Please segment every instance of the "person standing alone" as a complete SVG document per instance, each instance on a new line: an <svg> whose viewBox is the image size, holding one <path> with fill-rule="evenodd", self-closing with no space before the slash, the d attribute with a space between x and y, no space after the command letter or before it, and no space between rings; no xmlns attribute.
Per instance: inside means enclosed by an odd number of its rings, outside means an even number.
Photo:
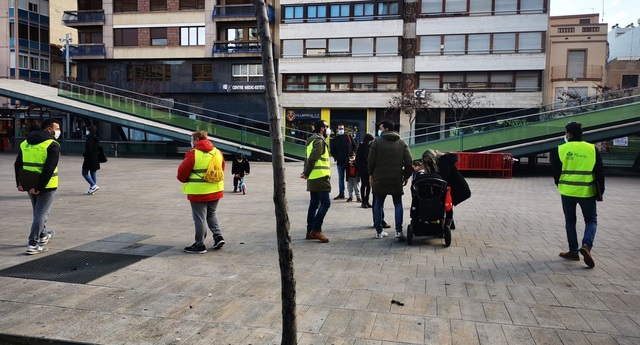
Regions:
<svg viewBox="0 0 640 345"><path fill-rule="evenodd" d="M559 146L557 151L552 152L553 175L555 183L561 196L562 206L565 219L565 227L570 251L559 253L560 257L570 260L580 261L578 253L582 254L585 264L591 268L596 265L591 255L597 227L597 210L596 201L601 199L605 188L602 158L594 145L582 140L582 124L575 122L569 122L565 127L565 143ZM578 250L578 244L576 228L576 205L580 205L585 224L585 229L582 241L582 245Z"/></svg>
<svg viewBox="0 0 640 345"><path fill-rule="evenodd" d="M184 248L185 252L190 253L203 254L207 252L204 241L209 230L213 233L214 244L212 249L216 250L222 248L225 243L216 213L219 202L224 193L224 180L213 182L204 181L204 177L211 160L218 159L220 163L219 167L224 171L226 163L222 154L208 139L208 134L204 131L195 131L191 137L191 145L193 149L187 152L184 159L178 167L177 178L183 185L182 190L189 200L195 225L195 242L190 246Z"/></svg>
<svg viewBox="0 0 640 345"><path fill-rule="evenodd" d="M83 155L84 158L82 166L82 175L89 184L90 186L86 193L89 195L94 193L100 188L97 184L97 172L100 168L99 155L100 143L97 134L97 128L92 125L87 127L86 132L86 136L85 149Z"/></svg>
<svg viewBox="0 0 640 345"><path fill-rule="evenodd" d="M32 131L27 136L26 140L21 143L19 152L14 165L17 187L19 191L27 191L31 201L33 212L33 216L26 254L32 255L48 251L46 245L53 236L55 231L46 229L46 224L58 185L58 165L60 153L60 144L56 141L60 135L60 126L57 120L49 118L43 121L39 130ZM39 179L37 187L27 190L23 188L22 183L19 179L20 170L24 170L39 173Z"/></svg>
<svg viewBox="0 0 640 345"><path fill-rule="evenodd" d="M345 133L344 125L341 123L337 125L337 133L331 140L330 152L336 163L339 183L339 194L333 199L335 200L345 199L345 167L349 162L349 157L351 153L356 151L355 145L350 135Z"/></svg>
<svg viewBox="0 0 640 345"><path fill-rule="evenodd" d="M326 243L330 240L322 233L322 225L326 214L331 205L330 194L331 191L329 149L325 140L330 134L330 130L325 120L320 120L315 122L312 136L307 139L306 146L306 158L303 173L299 176L307 181L307 190L310 194L310 202L307 217L307 228L306 239L311 240L316 239L321 243Z"/></svg>

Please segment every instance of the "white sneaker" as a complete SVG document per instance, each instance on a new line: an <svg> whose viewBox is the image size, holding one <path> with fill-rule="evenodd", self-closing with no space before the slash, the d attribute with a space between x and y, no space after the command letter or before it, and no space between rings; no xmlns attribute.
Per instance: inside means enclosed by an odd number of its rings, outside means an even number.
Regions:
<svg viewBox="0 0 640 345"><path fill-rule="evenodd" d="M28 245L26 252L27 255L32 255L46 252L48 250L47 247L38 245Z"/></svg>
<svg viewBox="0 0 640 345"><path fill-rule="evenodd" d="M92 194L95 193L98 189L99 191L99 186L97 185L92 186L89 190L88 193L88 194Z"/></svg>
<svg viewBox="0 0 640 345"><path fill-rule="evenodd" d="M397 239L400 241L405 241L406 239L405 234L404 236L403 232L396 232L395 237Z"/></svg>
<svg viewBox="0 0 640 345"><path fill-rule="evenodd" d="M381 239L387 237L388 237L388 233L384 231L380 232L382 233L376 233L375 238L377 239Z"/></svg>
<svg viewBox="0 0 640 345"><path fill-rule="evenodd" d="M50 239L54 236L55 232L56 231L51 230L47 230L39 239L38 243L39 245L43 245L47 244Z"/></svg>

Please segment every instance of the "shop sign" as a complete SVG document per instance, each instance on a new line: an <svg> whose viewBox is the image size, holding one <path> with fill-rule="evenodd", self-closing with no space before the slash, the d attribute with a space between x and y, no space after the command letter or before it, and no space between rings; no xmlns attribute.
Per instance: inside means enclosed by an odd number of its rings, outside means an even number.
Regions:
<svg viewBox="0 0 640 345"><path fill-rule="evenodd" d="M621 138L613 139L613 146L622 146L627 147L628 145L628 137L623 137Z"/></svg>
<svg viewBox="0 0 640 345"><path fill-rule="evenodd" d="M320 120L320 109L288 109L286 116L288 121L301 120Z"/></svg>
<svg viewBox="0 0 640 345"><path fill-rule="evenodd" d="M265 89L265 85L263 84L222 84L222 89L228 92L241 91L264 91Z"/></svg>

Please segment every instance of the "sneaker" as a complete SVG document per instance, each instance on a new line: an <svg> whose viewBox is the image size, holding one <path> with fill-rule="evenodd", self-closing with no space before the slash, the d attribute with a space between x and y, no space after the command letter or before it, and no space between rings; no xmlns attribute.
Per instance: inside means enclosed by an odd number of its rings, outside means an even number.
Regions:
<svg viewBox="0 0 640 345"><path fill-rule="evenodd" d="M574 261L579 261L580 259L579 255L569 252L562 252L558 255L563 258Z"/></svg>
<svg viewBox="0 0 640 345"><path fill-rule="evenodd" d="M234 188L233 191L233 193L237 193L237 188Z"/></svg>
<svg viewBox="0 0 640 345"><path fill-rule="evenodd" d="M47 244L50 239L54 236L55 232L52 230L48 230L44 233L43 233L39 239L38 243L39 245L43 245Z"/></svg>
<svg viewBox="0 0 640 345"><path fill-rule="evenodd" d="M26 252L27 255L33 255L43 253L49 250L48 249L48 248L44 246L36 245L28 245Z"/></svg>
<svg viewBox="0 0 640 345"><path fill-rule="evenodd" d="M215 250L220 249L224 246L225 242L222 236L216 236L214 239L214 244L212 248L213 249Z"/></svg>
<svg viewBox="0 0 640 345"><path fill-rule="evenodd" d="M376 239L380 239L384 238L388 236L388 233L384 231L383 231L379 233L376 233L375 237Z"/></svg>
<svg viewBox="0 0 640 345"><path fill-rule="evenodd" d="M97 185L92 186L89 190L88 193L88 194L92 194L95 193L98 189L99 191L99 186Z"/></svg>
<svg viewBox="0 0 640 345"><path fill-rule="evenodd" d="M353 200L353 199L354 198L350 197L345 201L350 202L354 201Z"/></svg>
<svg viewBox="0 0 640 345"><path fill-rule="evenodd" d="M316 239L319 240L319 243L328 243L329 241L329 239L320 231L311 231L309 234L310 237L312 237L312 239Z"/></svg>
<svg viewBox="0 0 640 345"><path fill-rule="evenodd" d="M188 253L199 254L203 254L207 252L206 247L203 245L197 246L196 243L195 243L188 247L183 248L185 249L183 250Z"/></svg>
<svg viewBox="0 0 640 345"><path fill-rule="evenodd" d="M345 199L345 196L342 194L340 194L333 199L336 200Z"/></svg>
<svg viewBox="0 0 640 345"><path fill-rule="evenodd" d="M366 208L364 209L368 208L367 204L363 202L361 205L361 208Z"/></svg>
<svg viewBox="0 0 640 345"><path fill-rule="evenodd" d="M88 191L84 193L87 195L93 194L92 193L92 188L91 187L87 190Z"/></svg>
<svg viewBox="0 0 640 345"><path fill-rule="evenodd" d="M583 259L585 263L588 267L592 268L595 266L595 262L594 262L592 257L590 253L590 249L586 246L584 245L580 248L579 252L583 255Z"/></svg>
<svg viewBox="0 0 640 345"><path fill-rule="evenodd" d="M404 236L403 232L396 232L395 234L395 238L399 240L400 241L405 241L406 239L405 234Z"/></svg>

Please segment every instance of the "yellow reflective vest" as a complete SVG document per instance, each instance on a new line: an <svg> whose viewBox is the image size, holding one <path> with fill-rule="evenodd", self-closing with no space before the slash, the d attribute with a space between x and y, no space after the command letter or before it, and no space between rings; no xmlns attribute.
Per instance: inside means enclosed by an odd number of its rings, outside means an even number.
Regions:
<svg viewBox="0 0 640 345"><path fill-rule="evenodd" d="M558 185L558 189L561 195L584 198L592 197L596 195L593 171L596 161L595 145L582 141L572 141L559 146L558 149L559 158L562 163L562 169Z"/></svg>
<svg viewBox="0 0 640 345"><path fill-rule="evenodd" d="M48 139L38 144L32 145L25 140L20 144L22 155L23 169L35 172L42 174L45 162L47 158L47 148L56 141L52 139ZM46 189L57 188L58 186L58 167L56 166L51 178L45 187Z"/></svg>
<svg viewBox="0 0 640 345"><path fill-rule="evenodd" d="M203 179L207 170L210 160L213 159L214 155L223 155L218 149L214 148L211 152L204 152L200 150L194 149L194 153L195 163L186 183L183 184L182 188L183 194L209 194L219 192L224 190L224 181L214 183L208 182ZM220 157L222 162L224 158Z"/></svg>
<svg viewBox="0 0 640 345"><path fill-rule="evenodd" d="M330 169L329 150L326 146L326 143L323 142L324 148L323 152L320 158L316 161L314 166L310 174L309 173L308 179L316 179L321 178L326 176L330 176ZM306 158L308 159L312 151L315 140L314 140L307 145L306 150ZM320 140L322 139L315 139Z"/></svg>

